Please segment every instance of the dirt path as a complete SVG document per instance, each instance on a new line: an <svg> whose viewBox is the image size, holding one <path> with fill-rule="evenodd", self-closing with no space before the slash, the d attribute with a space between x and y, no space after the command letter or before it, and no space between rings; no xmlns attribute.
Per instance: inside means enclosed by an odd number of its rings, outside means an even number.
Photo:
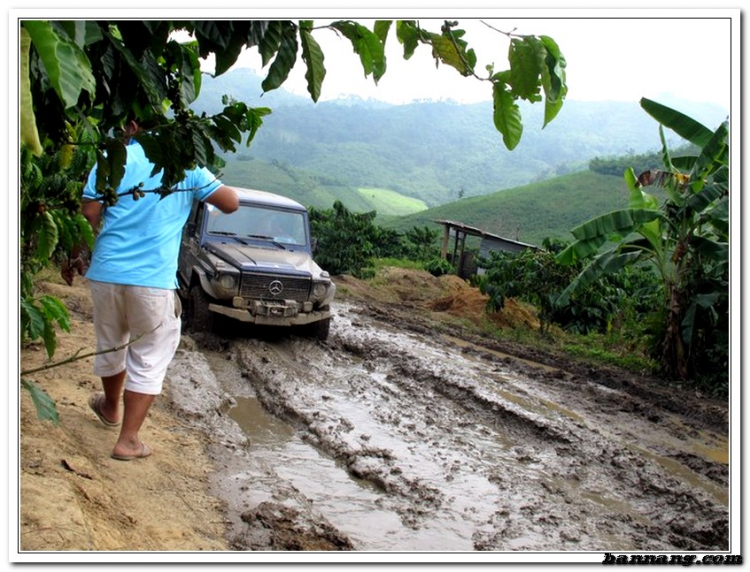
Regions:
<svg viewBox="0 0 750 572"><path fill-rule="evenodd" d="M390 281L400 312L349 278L339 285L345 295L337 307L331 338L324 344L282 335L271 339L229 332L196 340L186 336L170 371L166 392L147 422L145 434L156 455L144 463L119 463L107 457L114 435L96 422L84 404L96 381L85 361L35 377L59 404L64 425L56 429L32 417L28 398L22 394L20 539L24 550L382 551L719 551L728 549L727 407L615 371L591 368L477 337L459 327L476 312L459 284L406 273ZM63 339L60 355L92 342L84 292L70 298L79 307L74 334ZM426 308L438 312L453 325L447 331L424 318ZM23 365L44 361L42 352L24 351Z"/></svg>

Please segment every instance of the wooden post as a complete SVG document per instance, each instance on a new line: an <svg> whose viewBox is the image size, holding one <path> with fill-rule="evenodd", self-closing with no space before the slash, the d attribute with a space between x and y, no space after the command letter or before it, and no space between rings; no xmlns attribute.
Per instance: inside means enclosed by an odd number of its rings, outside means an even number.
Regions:
<svg viewBox="0 0 750 572"><path fill-rule="evenodd" d="M455 267L456 264L456 258L459 240L460 232L458 228L456 228L455 231L454 244L452 257L451 262Z"/></svg>
<svg viewBox="0 0 750 572"><path fill-rule="evenodd" d="M447 250L449 238L449 228L450 228L448 224L444 224L444 235L442 245L441 254L441 258L447 260Z"/></svg>

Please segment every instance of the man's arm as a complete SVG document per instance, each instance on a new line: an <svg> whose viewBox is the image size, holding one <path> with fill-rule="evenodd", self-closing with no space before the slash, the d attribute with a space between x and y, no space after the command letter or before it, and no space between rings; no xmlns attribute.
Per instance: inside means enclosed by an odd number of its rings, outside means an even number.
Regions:
<svg viewBox="0 0 750 572"><path fill-rule="evenodd" d="M93 229L97 229L101 220L101 216L103 211L103 203L93 200L84 199L81 206L81 211L83 215L89 222Z"/></svg>
<svg viewBox="0 0 750 572"><path fill-rule="evenodd" d="M224 185L222 185L206 198L206 202L215 206L223 212L228 214L236 211L239 207L239 198L237 192L231 187Z"/></svg>
<svg viewBox="0 0 750 572"><path fill-rule="evenodd" d="M90 254L88 247L84 244L72 246L67 259L63 259L61 263L61 275L68 285L72 285L74 278L76 272L83 277L88 267ZM96 233L100 222L103 210L103 203L84 198L81 205L81 211L83 215L89 222Z"/></svg>

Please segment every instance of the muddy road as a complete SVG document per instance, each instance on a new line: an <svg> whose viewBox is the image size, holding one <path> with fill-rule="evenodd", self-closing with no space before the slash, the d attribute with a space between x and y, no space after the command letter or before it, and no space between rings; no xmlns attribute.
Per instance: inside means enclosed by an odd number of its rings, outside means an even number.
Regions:
<svg viewBox="0 0 750 572"><path fill-rule="evenodd" d="M726 408L657 388L627 376L511 351L491 341L452 337L406 315L396 316L361 303L337 303L329 341L322 343L283 334L271 337L226 331L183 344L169 372L169 398L177 413L211 436L210 453L217 466L210 491L226 503L231 546L238 550L467 551L728 551L728 453Z"/></svg>

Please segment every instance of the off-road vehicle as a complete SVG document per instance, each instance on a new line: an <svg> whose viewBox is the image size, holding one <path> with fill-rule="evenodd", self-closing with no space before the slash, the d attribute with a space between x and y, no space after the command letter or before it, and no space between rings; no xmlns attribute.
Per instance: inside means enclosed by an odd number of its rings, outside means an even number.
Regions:
<svg viewBox="0 0 750 572"><path fill-rule="evenodd" d="M313 261L313 242L310 232L308 213L304 206L286 197L259 190L237 189L240 201L238 210L228 215L209 204L198 201L194 203L183 234L179 257L178 274L179 290L184 302L185 316L189 331L197 332L213 330L217 313L240 321L266 326L297 327L306 334L325 340L328 336L331 319L330 305L334 297L335 287L328 274Z"/></svg>

